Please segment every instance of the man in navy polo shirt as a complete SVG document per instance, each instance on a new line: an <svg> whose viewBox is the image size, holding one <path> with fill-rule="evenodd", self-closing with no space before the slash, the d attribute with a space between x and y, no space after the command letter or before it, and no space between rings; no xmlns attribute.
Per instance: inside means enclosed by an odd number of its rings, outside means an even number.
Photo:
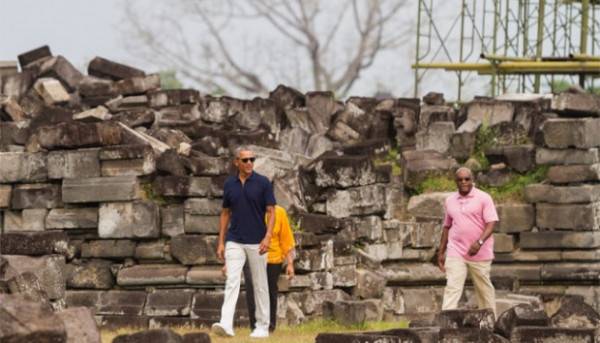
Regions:
<svg viewBox="0 0 600 343"><path fill-rule="evenodd" d="M268 337L269 333L268 329L270 319L268 286L266 269L267 261L267 254L274 224L274 210L275 200L271 183L266 177L253 171L253 166L255 159L255 154L247 148L241 147L236 149L234 163L237 169L238 173L227 178L224 185L223 206L220 218L220 227L217 251L217 257L225 261L227 278L220 322L213 324L212 329L216 334L224 336L234 336L233 325L234 312L239 293L242 270L247 258L252 276L252 281L256 303L256 327L249 336L256 338ZM265 226L265 214L268 218Z"/></svg>

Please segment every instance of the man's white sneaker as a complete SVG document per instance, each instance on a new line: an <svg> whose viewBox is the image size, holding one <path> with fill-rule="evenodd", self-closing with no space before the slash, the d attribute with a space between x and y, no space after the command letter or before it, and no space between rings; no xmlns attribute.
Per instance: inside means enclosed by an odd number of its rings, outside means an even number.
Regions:
<svg viewBox="0 0 600 343"><path fill-rule="evenodd" d="M219 336L228 337L232 337L235 335L232 329L228 329L219 323L214 323L211 328L211 331L215 334Z"/></svg>
<svg viewBox="0 0 600 343"><path fill-rule="evenodd" d="M269 333L268 330L261 329L255 328L250 335L251 338L267 338L269 337Z"/></svg>

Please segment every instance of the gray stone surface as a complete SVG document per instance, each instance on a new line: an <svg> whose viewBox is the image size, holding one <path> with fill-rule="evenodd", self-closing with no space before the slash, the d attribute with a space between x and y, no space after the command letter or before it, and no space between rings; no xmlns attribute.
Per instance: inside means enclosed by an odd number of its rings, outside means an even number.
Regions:
<svg viewBox="0 0 600 343"><path fill-rule="evenodd" d="M75 229L96 228L98 225L98 208L56 208L49 211L48 215L45 218L45 227L48 229Z"/></svg>
<svg viewBox="0 0 600 343"><path fill-rule="evenodd" d="M588 230L600 230L600 202L585 204L548 204L540 203L536 205L536 226L540 228L563 229L567 229L583 231Z"/></svg>
<svg viewBox="0 0 600 343"><path fill-rule="evenodd" d="M181 236L172 237L171 242L171 253L174 258L184 265L207 264L213 264L218 263L216 255L216 245L217 237L213 236L185 235L179 235Z"/></svg>
<svg viewBox="0 0 600 343"><path fill-rule="evenodd" d="M589 116L600 117L600 97L594 94L585 92L578 93L572 92L563 92L552 97L551 110L558 112L565 116Z"/></svg>
<svg viewBox="0 0 600 343"><path fill-rule="evenodd" d="M520 234L520 246L524 249L547 249L551 248L562 249L583 249L596 248L600 247L600 232L596 231L592 232L580 232L558 231L549 231L545 232L524 232Z"/></svg>
<svg viewBox="0 0 600 343"><path fill-rule="evenodd" d="M384 276L380 274L370 270L362 269L356 269L357 279L357 283L353 290L354 295L362 299L376 298L380 298L383 294L386 284L386 280Z"/></svg>
<svg viewBox="0 0 600 343"><path fill-rule="evenodd" d="M101 343L101 338L99 329L94 318L93 312L89 308L83 307L75 307L71 308L67 308L55 314L62 320L66 329L67 337L66 343L78 343L82 342L91 343Z"/></svg>
<svg viewBox="0 0 600 343"><path fill-rule="evenodd" d="M219 230L219 224L220 216L213 216L197 215L189 213L184 214L185 219L184 232L187 234L218 234Z"/></svg>
<svg viewBox="0 0 600 343"><path fill-rule="evenodd" d="M113 203L104 203L100 205L99 214L98 235L103 238L157 238L160 233L160 226L159 208L155 203L148 201L135 201L137 202Z"/></svg>
<svg viewBox="0 0 600 343"><path fill-rule="evenodd" d="M589 184L565 186L556 186L545 184L532 184L525 187L524 194L527 201L533 203L538 203L542 202L562 204L575 203L588 203L595 202L600 200L600 185Z"/></svg>
<svg viewBox="0 0 600 343"><path fill-rule="evenodd" d="M12 186L10 185L0 185L0 208L6 208L10 206L10 203L12 191Z"/></svg>
<svg viewBox="0 0 600 343"><path fill-rule="evenodd" d="M143 314L143 309L147 296L145 291L135 291L113 290L113 291L100 292L99 299L96 303L96 313L102 315L135 315L139 316Z"/></svg>
<svg viewBox="0 0 600 343"><path fill-rule="evenodd" d="M537 327L526 326L522 327L517 327L512 333L510 340L512 342L532 343L537 342L559 342L582 343L589 343L594 342L595 333L593 329L571 329L547 327Z"/></svg>
<svg viewBox="0 0 600 343"><path fill-rule="evenodd" d="M31 231L22 231L18 232L8 232L2 235L0 239L3 254L26 255L37 256L57 253L60 254L67 254L68 244L68 237L64 232L56 231L33 232Z"/></svg>
<svg viewBox="0 0 600 343"><path fill-rule="evenodd" d="M41 183L37 184L26 184L16 185L12 191L11 208L15 209L38 208L53 208L62 206L60 185L56 184L50 184Z"/></svg>
<svg viewBox="0 0 600 343"><path fill-rule="evenodd" d="M53 151L48 154L48 174L49 178L54 179L79 178L87 178L100 176L100 164L98 158L98 149L80 149L82 150L60 151Z"/></svg>
<svg viewBox="0 0 600 343"><path fill-rule="evenodd" d="M453 310L442 310L436 317L436 324L443 329L457 329L468 328L482 330L493 330L495 321L494 314L491 309L468 310L462 309L457 309Z"/></svg>
<svg viewBox="0 0 600 343"><path fill-rule="evenodd" d="M386 209L385 204L385 185L373 185L351 188L344 190L336 190L331 196L327 198L327 214L334 217L340 218L352 215L360 215L379 214L384 213Z"/></svg>
<svg viewBox="0 0 600 343"><path fill-rule="evenodd" d="M543 281L561 281L568 284L570 283L583 282L592 282L600 277L600 264L596 262L592 262L588 263L547 263L541 266L541 276Z"/></svg>
<svg viewBox="0 0 600 343"><path fill-rule="evenodd" d="M445 153L449 150L451 139L456 130L453 122L435 122L430 124L426 130L417 132L416 137L416 150L433 150L441 153Z"/></svg>
<svg viewBox="0 0 600 343"><path fill-rule="evenodd" d="M600 119L596 118L582 118L572 119L557 118L551 119L544 122L542 129L545 143L547 147L560 149L571 148L586 149L600 146L600 136L596 133L600 131Z"/></svg>
<svg viewBox="0 0 600 343"><path fill-rule="evenodd" d="M600 163L587 165L560 165L552 166L548 169L547 178L551 183L560 184L581 182L590 181L600 181Z"/></svg>
<svg viewBox="0 0 600 343"><path fill-rule="evenodd" d="M23 230L28 231L45 231L45 220L49 210L43 209L25 209L21 212L22 216L22 226Z"/></svg>
<svg viewBox="0 0 600 343"><path fill-rule="evenodd" d="M497 232L512 233L530 231L534 225L535 219L535 207L529 204L520 204L516 203L514 204L500 204L496 206L499 218L496 228Z"/></svg>
<svg viewBox="0 0 600 343"><path fill-rule="evenodd" d="M128 240L91 240L83 243L81 247L81 256L84 258L118 258L133 257L135 253L136 242Z"/></svg>
<svg viewBox="0 0 600 343"><path fill-rule="evenodd" d="M139 184L136 176L119 176L117 177L83 178L84 179L64 179L62 187L62 200L66 203L90 203L116 201L127 201L139 198Z"/></svg>
<svg viewBox="0 0 600 343"><path fill-rule="evenodd" d="M453 192L433 192L410 197L407 208L409 214L415 217L433 219L442 219L444 216L444 205L445 201Z"/></svg>
<svg viewBox="0 0 600 343"><path fill-rule="evenodd" d="M46 154L42 153L0 152L0 183L29 182L34 182L45 181L48 176L48 170Z"/></svg>
<svg viewBox="0 0 600 343"><path fill-rule="evenodd" d="M581 149L554 149L538 148L536 151L536 164L557 165L567 165L590 164L595 164L600 162L600 160L597 147L583 150Z"/></svg>
<svg viewBox="0 0 600 343"><path fill-rule="evenodd" d="M458 167L457 161L438 152L430 150L416 151L407 150L407 151L402 152L402 167L403 179L405 186L412 188L418 187L421 182L430 177L443 176L453 177L454 170Z"/></svg>
<svg viewBox="0 0 600 343"><path fill-rule="evenodd" d="M65 326L59 317L55 315L47 305L39 302L29 300L22 296L6 294L0 294L0 321L2 324L2 330L0 330L0 341L10 343L21 343L37 341L38 342L51 342L62 343L67 342Z"/></svg>
<svg viewBox="0 0 600 343"><path fill-rule="evenodd" d="M121 286L162 285L167 285L184 284L188 268L184 266L178 265L152 264L148 264L146 265L137 265L121 269L117 275L117 284Z"/></svg>
<svg viewBox="0 0 600 343"><path fill-rule="evenodd" d="M111 272L111 262L103 260L92 260L87 263L76 264L74 263L70 263L66 265L66 278L68 289L109 289L113 287L115 283L114 278Z"/></svg>
<svg viewBox="0 0 600 343"><path fill-rule="evenodd" d="M184 233L184 209L183 205L174 204L172 205L163 206L160 208L161 224L161 236L173 237Z"/></svg>
<svg viewBox="0 0 600 343"><path fill-rule="evenodd" d="M148 293L146 303L144 309L144 314L150 316L187 316L190 314L193 290L155 290L155 291Z"/></svg>
<svg viewBox="0 0 600 343"><path fill-rule="evenodd" d="M489 127L504 122L512 122L514 115L514 108L513 103L496 101L483 100L481 101L473 101L468 105L467 114L467 119L476 120Z"/></svg>
<svg viewBox="0 0 600 343"><path fill-rule="evenodd" d="M494 252L499 253L509 253L513 251L514 249L514 237L515 236L501 233L495 233L493 234L494 242Z"/></svg>
<svg viewBox="0 0 600 343"><path fill-rule="evenodd" d="M169 247L167 243L163 240L157 240L155 241L146 241L138 242L135 251L134 257L138 260L171 260L169 252Z"/></svg>
<svg viewBox="0 0 600 343"><path fill-rule="evenodd" d="M193 285L225 285L226 278L222 270L222 266L218 265L213 266L209 266L191 267L188 272L186 278L186 283Z"/></svg>
<svg viewBox="0 0 600 343"><path fill-rule="evenodd" d="M315 181L316 185L320 187L331 187L344 188L369 185L375 183L376 179L375 171L371 159L367 156L323 156L315 161L314 169L316 174Z"/></svg>
<svg viewBox="0 0 600 343"><path fill-rule="evenodd" d="M8 267L5 276L6 280L23 273L30 272L34 274L40 282L41 287L50 300L56 300L64 297L66 285L65 266L65 261L64 257L56 255L50 255L38 257L34 257L17 255L3 255L3 257L8 263Z"/></svg>

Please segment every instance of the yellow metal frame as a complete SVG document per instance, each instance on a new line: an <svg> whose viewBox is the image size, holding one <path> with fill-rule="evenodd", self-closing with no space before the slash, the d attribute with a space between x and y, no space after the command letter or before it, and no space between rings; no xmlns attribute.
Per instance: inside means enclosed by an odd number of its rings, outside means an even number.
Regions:
<svg viewBox="0 0 600 343"><path fill-rule="evenodd" d="M568 61L542 61L512 60L515 58L508 58L504 61L500 59L496 62L480 63L424 63L412 65L412 68L443 69L447 71L474 71L481 75L491 75L500 74L504 75L519 74L600 74L600 57L593 56L586 60Z"/></svg>

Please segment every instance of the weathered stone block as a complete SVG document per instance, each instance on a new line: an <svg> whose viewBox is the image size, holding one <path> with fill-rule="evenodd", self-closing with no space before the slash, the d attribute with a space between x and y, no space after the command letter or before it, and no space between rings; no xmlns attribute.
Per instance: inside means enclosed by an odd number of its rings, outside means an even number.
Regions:
<svg viewBox="0 0 600 343"><path fill-rule="evenodd" d="M594 342L594 329L570 329L546 327L534 327L524 326L522 327L518 327L512 331L511 342L533 343L536 342L559 342L582 343L590 343Z"/></svg>
<svg viewBox="0 0 600 343"><path fill-rule="evenodd" d="M159 194L164 196L185 197L197 197L222 196L222 185L217 178L203 177L190 177L168 176L160 176L156 178L153 184L154 190Z"/></svg>
<svg viewBox="0 0 600 343"><path fill-rule="evenodd" d="M600 117L600 97L594 94L585 92L578 93L572 92L563 92L552 97L551 110L559 112L564 116L591 116Z"/></svg>
<svg viewBox="0 0 600 343"><path fill-rule="evenodd" d="M50 342L63 343L67 342L65 326L59 317L55 315L47 305L36 301L32 301L22 296L6 294L0 294L0 318L3 324L0 333L0 341L5 342L16 343L37 341L38 342Z"/></svg>
<svg viewBox="0 0 600 343"><path fill-rule="evenodd" d="M34 88L38 93L44 100L47 105L56 105L65 103L69 101L70 97L66 90L58 80L50 78L42 78L35 81Z"/></svg>
<svg viewBox="0 0 600 343"><path fill-rule="evenodd" d="M430 177L439 176L446 176L453 177L454 170L458 167L456 160L447 157L439 152L430 150L414 151L407 150L407 151L402 152L402 166L403 178L405 185L415 189L421 182Z"/></svg>
<svg viewBox="0 0 600 343"><path fill-rule="evenodd" d="M41 153L10 153L0 153L0 183L31 182L45 181L48 176L47 158L45 154Z"/></svg>
<svg viewBox="0 0 600 343"><path fill-rule="evenodd" d="M24 209L21 214L22 214L22 220L23 227L22 225L23 230L28 231L45 231L45 220L48 213L47 209Z"/></svg>
<svg viewBox="0 0 600 343"><path fill-rule="evenodd" d="M547 281L557 281L580 282L592 281L597 280L600 276L600 264L596 263L547 263L542 266L541 272L542 280Z"/></svg>
<svg viewBox="0 0 600 343"><path fill-rule="evenodd" d="M225 285L226 278L222 271L222 267L219 265L217 266L210 266L192 267L188 272L186 278L186 283L194 285Z"/></svg>
<svg viewBox="0 0 600 343"><path fill-rule="evenodd" d="M548 170L546 177L552 183L559 184L580 182L589 181L600 181L600 163L597 164L585 165L563 165L551 166Z"/></svg>
<svg viewBox="0 0 600 343"><path fill-rule="evenodd" d="M18 232L6 233L2 235L0 243L1 243L3 254L26 255L38 256L39 255L46 255L56 253L66 253L68 241L68 237L64 232L52 231L53 232Z"/></svg>
<svg viewBox="0 0 600 343"><path fill-rule="evenodd" d="M355 265L345 265L341 266L337 265L332 271L333 279L333 283L334 287L353 287L357 285L357 274Z"/></svg>
<svg viewBox="0 0 600 343"><path fill-rule="evenodd" d="M38 208L53 208L62 206L60 187L58 184L43 184L30 184L16 185L12 191L11 208L15 209Z"/></svg>
<svg viewBox="0 0 600 343"><path fill-rule="evenodd" d="M212 216L196 215L188 213L185 213L185 224L184 229L185 233L190 234L198 233L203 234L218 234L219 230L219 226L220 216Z"/></svg>
<svg viewBox="0 0 600 343"><path fill-rule="evenodd" d="M145 76L145 73L141 70L122 64L100 57L96 57L88 64L88 74L94 76L101 78L106 78L114 80L120 80L135 77Z"/></svg>
<svg viewBox="0 0 600 343"><path fill-rule="evenodd" d="M76 343L80 342L93 343L101 343L101 335L91 310L85 307L74 307L65 309L56 313L58 317L62 320L66 329L67 337L66 343Z"/></svg>
<svg viewBox="0 0 600 343"><path fill-rule="evenodd" d="M75 264L71 263L66 265L66 278L68 289L111 289L114 285L115 281L111 271L111 262L98 260L93 260L88 263L80 264Z"/></svg>
<svg viewBox="0 0 600 343"><path fill-rule="evenodd" d="M104 121L110 120L112 117L107 108L103 106L99 106L82 112L77 113L73 115L73 120L89 123Z"/></svg>
<svg viewBox="0 0 600 343"><path fill-rule="evenodd" d="M402 263L400 264L391 264L384 269L385 278L388 283L401 284L430 283L445 282L445 277L443 273L441 273L438 267L430 263Z"/></svg>
<svg viewBox="0 0 600 343"><path fill-rule="evenodd" d="M159 208L155 203L147 201L135 201L137 202L117 203L104 203L100 205L98 231L99 236L103 238L157 238L160 232L159 221Z"/></svg>
<svg viewBox="0 0 600 343"><path fill-rule="evenodd" d="M116 258L133 257L135 252L136 243L129 240L95 240L84 242L81 247L81 256L84 258Z"/></svg>
<svg viewBox="0 0 600 343"><path fill-rule="evenodd" d="M468 119L476 120L487 126L492 126L504 122L512 122L514 115L514 108L513 104L509 102L505 102L484 100L473 101L468 105L467 114Z"/></svg>
<svg viewBox="0 0 600 343"><path fill-rule="evenodd" d="M509 253L513 251L514 249L514 236L512 235L505 234L499 233L495 233L494 235L493 233L494 243L494 252L499 253Z"/></svg>
<svg viewBox="0 0 600 343"><path fill-rule="evenodd" d="M386 284L386 280L384 276L372 271L364 269L356 269L357 279L357 284L353 291L354 295L358 297L363 299L376 298L381 298L383 294Z"/></svg>
<svg viewBox="0 0 600 343"><path fill-rule="evenodd" d="M600 131L600 119L594 118L579 118L575 119L553 118L544 122L542 129L545 143L547 147L560 149L571 148L586 149L600 146L600 136L596 133Z"/></svg>
<svg viewBox="0 0 600 343"><path fill-rule="evenodd" d="M536 150L536 164L557 165L570 165L593 164L599 163L600 160L597 148L593 148L584 150L576 149L548 149L540 148Z"/></svg>
<svg viewBox="0 0 600 343"><path fill-rule="evenodd" d="M216 255L217 237L213 236L182 235L171 238L171 253L174 258L184 265L205 264L214 264L219 262Z"/></svg>
<svg viewBox="0 0 600 343"><path fill-rule="evenodd" d="M318 187L331 187L344 188L369 185L376 182L375 169L369 156L322 156L315 163L314 169L316 174L315 182Z"/></svg>
<svg viewBox="0 0 600 343"><path fill-rule="evenodd" d="M61 209L52 209L50 211L45 219L45 227L49 229L75 229L96 228L98 225L98 208L63 208Z"/></svg>
<svg viewBox="0 0 600 343"><path fill-rule="evenodd" d="M520 246L524 249L547 249L552 248L563 249L567 249L571 248L576 249L583 249L596 248L600 247L600 232L579 232L557 231L547 231L545 232L524 232L520 234Z"/></svg>
<svg viewBox="0 0 600 343"><path fill-rule="evenodd" d="M211 199L204 198L200 199L189 199L185 201L184 205L184 209L185 213L190 214L197 215L216 216L220 215L222 208L222 200L216 199Z"/></svg>
<svg viewBox="0 0 600 343"><path fill-rule="evenodd" d="M184 284L188 268L184 266L174 265L146 264L148 265L138 265L122 269L117 273L117 284L121 286L159 285L170 284Z"/></svg>
<svg viewBox="0 0 600 343"><path fill-rule="evenodd" d="M189 104L196 103L200 101L200 95L198 91L194 89L171 89L167 90L163 90L152 92L148 94L149 98L149 102L151 107L159 107L172 106L184 104Z"/></svg>
<svg viewBox="0 0 600 343"><path fill-rule="evenodd" d="M344 325L355 325L363 323L366 321L366 303L363 301L337 301L335 302L325 301L323 305L323 316L326 318L335 320Z"/></svg>
<svg viewBox="0 0 600 343"><path fill-rule="evenodd" d="M416 137L416 150L432 150L441 153L446 153L449 149L451 140L455 131L455 127L453 122L448 122L443 121L432 123L422 131L417 132Z"/></svg>
<svg viewBox="0 0 600 343"><path fill-rule="evenodd" d="M134 256L138 260L160 260L164 259L171 260L169 252L169 248L164 240L156 240L158 241L143 242L139 242L136 247Z"/></svg>
<svg viewBox="0 0 600 343"><path fill-rule="evenodd" d="M78 179L64 179L62 189L62 200L66 203L75 203L121 201L126 201L138 199L139 191L139 184L136 176L119 176L115 177L106 177Z"/></svg>
<svg viewBox="0 0 600 343"><path fill-rule="evenodd" d="M423 105L420 110L418 128L425 129L433 123L438 122L449 122L454 121L456 113L454 109L450 106L442 105Z"/></svg>
<svg viewBox="0 0 600 343"><path fill-rule="evenodd" d="M12 191L12 186L10 185L0 185L0 208L6 208L10 206L10 203Z"/></svg>
<svg viewBox="0 0 600 343"><path fill-rule="evenodd" d="M48 154L48 174L49 178L54 179L81 178L88 178L100 176L100 164L98 160L98 149L81 149L83 150L67 151L53 151Z"/></svg>
<svg viewBox="0 0 600 343"><path fill-rule="evenodd" d="M359 187L351 188L344 190L336 190L331 196L327 198L327 214L337 218L341 218L353 215L359 215L380 214L385 213L385 187L382 185L370 185Z"/></svg>
<svg viewBox="0 0 600 343"><path fill-rule="evenodd" d="M147 175L153 173L156 169L156 163L154 154L150 146L142 145L119 145L121 146L106 147L101 150L99 156L101 163L101 171L103 176L136 175Z"/></svg>
<svg viewBox="0 0 600 343"><path fill-rule="evenodd" d="M91 123L71 122L64 122L51 126L41 126L36 133L37 139L41 147L51 150L63 148L71 149L75 148L86 147L110 145L117 145L121 143L122 139L122 130L118 125L108 122Z"/></svg>
<svg viewBox="0 0 600 343"><path fill-rule="evenodd" d="M537 203L542 202L563 204L570 203L592 203L600 200L600 185L588 185L556 186L545 184L533 184L525 187L524 195L527 201L533 203Z"/></svg>
<svg viewBox="0 0 600 343"><path fill-rule="evenodd" d="M52 54L48 45L43 46L39 47L20 54L18 56L19 63L22 69L29 64L35 61L48 57L52 57Z"/></svg>
<svg viewBox="0 0 600 343"><path fill-rule="evenodd" d="M536 207L536 226L540 228L565 229L578 230L600 230L600 202L587 204L551 204L539 203Z"/></svg>
<svg viewBox="0 0 600 343"><path fill-rule="evenodd" d="M301 231L313 233L319 235L331 233L337 233L345 228L353 228L353 222L346 219L341 219L326 215L307 213L301 213L293 215L298 225L303 230Z"/></svg>
<svg viewBox="0 0 600 343"><path fill-rule="evenodd" d="M141 316L146 299L146 292L142 291L124 291L116 290L114 291L109 291L100 293L100 298L96 305L96 313L102 315L134 315Z"/></svg>
<svg viewBox="0 0 600 343"><path fill-rule="evenodd" d="M560 307L552 316L550 320L551 326L563 328L596 328L600 322L600 316L596 310L591 306L587 304L577 296L565 296L560 298Z"/></svg>
<svg viewBox="0 0 600 343"><path fill-rule="evenodd" d="M9 279L20 274L30 272L34 274L38 279L43 290L47 295L49 300L56 300L64 297L66 284L65 275L65 261L64 256L52 255L36 257L13 255L9 255L11 252L4 250L2 251L7 254L2 256L8 263L8 267L4 278ZM3 250L5 246L3 243Z"/></svg>
<svg viewBox="0 0 600 343"><path fill-rule="evenodd" d="M492 331L494 328L495 320L493 311L491 309L469 310L458 309L456 310L443 310L437 315L436 320L437 325L444 329L460 329L467 328Z"/></svg>
<svg viewBox="0 0 600 343"><path fill-rule="evenodd" d="M17 232L26 231L23 227L23 221L21 212L15 211L3 211L3 222L2 220L4 232Z"/></svg>
<svg viewBox="0 0 600 343"><path fill-rule="evenodd" d="M150 316L187 316L190 314L193 291L189 290L156 290L148 294L144 310L144 314Z"/></svg>
<svg viewBox="0 0 600 343"><path fill-rule="evenodd" d="M410 233L410 243L413 248L428 248L437 246L439 242L442 232L442 228L440 224L436 222L431 222L427 223L420 223L414 226L413 230Z"/></svg>
<svg viewBox="0 0 600 343"><path fill-rule="evenodd" d="M67 88L71 92L75 90L83 78L83 76L80 71L73 66L69 61L62 56L55 56L45 59L40 60L39 71L40 76L47 76L59 79Z"/></svg>
<svg viewBox="0 0 600 343"><path fill-rule="evenodd" d="M523 326L548 326L549 322L549 319L547 315L542 309L534 307L530 304L519 304L500 314L495 326L495 331L499 333L506 338L510 338L512 332L516 327Z"/></svg>
<svg viewBox="0 0 600 343"><path fill-rule="evenodd" d="M165 328L163 329L152 329L131 334L125 334L117 336L113 341L115 343L134 343L153 342L176 343L183 343L181 336L176 333L170 329Z"/></svg>
<svg viewBox="0 0 600 343"><path fill-rule="evenodd" d="M182 205L173 204L175 205L164 206L160 208L161 224L161 235L164 236L173 237L184 233L184 209Z"/></svg>
<svg viewBox="0 0 600 343"><path fill-rule="evenodd" d="M383 231L381 218L378 216L366 216L368 217L354 218L354 227L357 240L358 239L365 239L371 242L379 241L383 236Z"/></svg>
<svg viewBox="0 0 600 343"><path fill-rule="evenodd" d="M422 218L436 220L443 219L444 215L444 205L446 198L452 194L451 192L432 192L411 197L409 200L407 209L409 214L418 218Z"/></svg>
<svg viewBox="0 0 600 343"><path fill-rule="evenodd" d="M535 210L533 206L528 204L497 204L497 210L499 218L499 222L497 225L497 231L505 233L513 233L526 231L530 231L534 225L535 215Z"/></svg>
<svg viewBox="0 0 600 343"><path fill-rule="evenodd" d="M512 145L508 146L497 146L489 148L485 152L487 158L489 159L490 163L504 163L511 168L521 173L531 170L535 167L535 147L532 145Z"/></svg>

